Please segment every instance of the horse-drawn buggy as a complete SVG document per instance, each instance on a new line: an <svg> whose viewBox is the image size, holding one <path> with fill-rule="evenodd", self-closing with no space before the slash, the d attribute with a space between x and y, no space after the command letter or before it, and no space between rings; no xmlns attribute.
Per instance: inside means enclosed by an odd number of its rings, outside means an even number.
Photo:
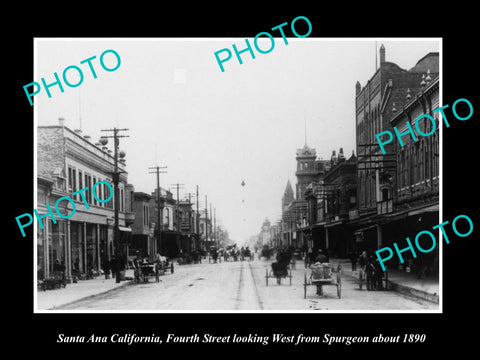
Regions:
<svg viewBox="0 0 480 360"><path fill-rule="evenodd" d="M254 255L252 251L248 248L250 247L243 248L243 246L240 251L240 260L242 261L248 258L248 260L252 260L254 259Z"/></svg>
<svg viewBox="0 0 480 360"><path fill-rule="evenodd" d="M280 285L282 278L289 278L289 284L291 285L292 274L290 266L291 258L291 254L287 252L281 252L277 253L277 261L271 264L271 270L266 269L266 286L268 286L268 278L276 278L277 284Z"/></svg>
<svg viewBox="0 0 480 360"><path fill-rule="evenodd" d="M174 273L174 264L172 260L167 258L163 256L158 255L156 260L152 262L148 261L148 259L139 260L139 259L134 260L132 266L134 270L134 282L137 283L144 282L148 282L149 277L155 277L156 282L159 282L159 276L166 274L167 272Z"/></svg>
<svg viewBox="0 0 480 360"><path fill-rule="evenodd" d="M214 263L221 262L221 254L217 248L213 247L212 247L209 252L209 259L208 257L209 263Z"/></svg>
<svg viewBox="0 0 480 360"><path fill-rule="evenodd" d="M341 278L340 271L341 269L340 264L335 270L334 266L329 263L317 263L310 265L310 276L308 277L305 271L304 284L304 298L306 298L307 292L307 287L312 285L316 287L317 291L317 295L322 296L324 295L323 290L323 286L331 285L336 286L338 298L341 298Z"/></svg>
<svg viewBox="0 0 480 360"><path fill-rule="evenodd" d="M224 261L237 261L240 255L240 253L236 245L229 245L227 246L226 246L223 253L224 259Z"/></svg>
<svg viewBox="0 0 480 360"><path fill-rule="evenodd" d="M264 245L261 251L261 255L265 260L269 260L272 255L272 249L269 248L268 245Z"/></svg>

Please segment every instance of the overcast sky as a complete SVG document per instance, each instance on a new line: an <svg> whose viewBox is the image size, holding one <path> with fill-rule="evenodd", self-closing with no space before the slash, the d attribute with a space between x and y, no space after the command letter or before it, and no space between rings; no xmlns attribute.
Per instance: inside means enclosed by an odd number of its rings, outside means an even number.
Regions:
<svg viewBox="0 0 480 360"><path fill-rule="evenodd" d="M120 149L125 151L129 182L139 191L151 193L157 184L155 176L148 173L151 166L168 166L168 173L161 175L161 187L166 188L175 183L185 184L181 196L199 186L200 206L204 207L204 194L216 209L217 221L229 231L235 242L258 232L265 217L275 222L281 216L281 199L288 179L295 186L295 152L305 144L304 120L306 120L308 146L316 148L318 157L330 158L331 152L343 147L347 159L355 148L355 84L358 79L363 87L375 71L375 39L304 39L288 38L288 45L276 37L274 50L267 54L255 53L255 60L247 53L242 54L243 66L234 57L224 64L225 72L221 72L213 53L223 48L231 48L234 42L240 50L244 47L245 39L115 39L37 39L35 81L39 82L43 76L47 83L54 82L53 73L61 75L65 66L76 65L84 69L84 82L77 88L64 87L64 94L56 87L51 88L52 98L48 98L44 90L34 98L37 125L57 125L59 116L66 119L66 126L72 129L80 128L96 142L104 128L127 127L130 138L120 139ZM426 53L440 51L439 41L378 39L377 48L383 43L386 48L386 59L408 70ZM121 56L121 65L116 71L106 72L101 68L98 58L106 49L114 49ZM98 77L94 80L87 65L79 62L95 55L97 59L92 61ZM111 53L105 60L115 65ZM270 44L268 39L261 47L267 49ZM242 195L242 179L246 182Z"/></svg>

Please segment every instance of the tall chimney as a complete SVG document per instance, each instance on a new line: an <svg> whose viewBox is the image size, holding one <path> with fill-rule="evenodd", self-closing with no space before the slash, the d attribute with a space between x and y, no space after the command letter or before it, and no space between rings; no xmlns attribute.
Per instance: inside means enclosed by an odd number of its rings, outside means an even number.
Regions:
<svg viewBox="0 0 480 360"><path fill-rule="evenodd" d="M384 63L385 61L385 48L383 44L382 44L379 51L380 55L380 64Z"/></svg>
<svg viewBox="0 0 480 360"><path fill-rule="evenodd" d="M65 127L65 119L63 117L59 117L61 118L58 118L59 125L63 127L64 125Z"/></svg>
<svg viewBox="0 0 480 360"><path fill-rule="evenodd" d="M361 90L361 86L359 82L360 81L357 81L356 86L356 95L357 95L359 94Z"/></svg>

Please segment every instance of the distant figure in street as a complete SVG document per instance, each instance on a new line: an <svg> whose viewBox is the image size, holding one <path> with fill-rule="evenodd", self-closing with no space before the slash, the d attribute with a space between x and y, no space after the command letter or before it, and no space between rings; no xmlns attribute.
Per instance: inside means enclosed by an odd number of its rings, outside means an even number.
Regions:
<svg viewBox="0 0 480 360"><path fill-rule="evenodd" d="M311 247L309 247L306 254L306 261L307 265L310 265L314 263L314 259L315 259L313 251Z"/></svg>
<svg viewBox="0 0 480 360"><path fill-rule="evenodd" d="M323 253L321 249L319 249L318 252L318 254L315 259L315 262L326 263L328 262L328 257Z"/></svg>
<svg viewBox="0 0 480 360"><path fill-rule="evenodd" d="M366 264L368 259L366 251L363 251L361 255L359 256L358 261L359 264L362 271L366 270L365 269Z"/></svg>

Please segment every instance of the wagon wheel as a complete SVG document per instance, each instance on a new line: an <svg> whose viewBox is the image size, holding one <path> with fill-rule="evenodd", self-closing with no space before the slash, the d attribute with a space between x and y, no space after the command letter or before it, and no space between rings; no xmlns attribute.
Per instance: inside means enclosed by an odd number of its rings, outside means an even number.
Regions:
<svg viewBox="0 0 480 360"><path fill-rule="evenodd" d="M307 285L307 275L305 271L304 278L304 299L306 299Z"/></svg>

